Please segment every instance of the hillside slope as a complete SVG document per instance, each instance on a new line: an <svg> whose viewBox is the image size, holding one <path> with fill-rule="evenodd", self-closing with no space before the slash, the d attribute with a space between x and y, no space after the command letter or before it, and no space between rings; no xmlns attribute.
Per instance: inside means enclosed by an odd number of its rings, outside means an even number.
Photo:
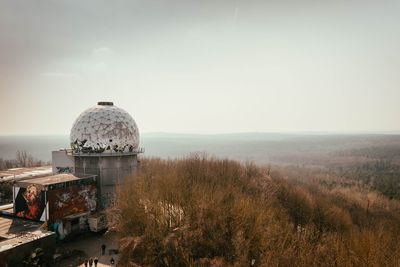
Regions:
<svg viewBox="0 0 400 267"><path fill-rule="evenodd" d="M140 170L132 181L121 188L115 206L109 209L110 228L120 234L121 260L125 265L164 266L259 266L400 266L400 248L397 243L400 236L400 203L396 200L391 200L372 190L358 181L338 177L319 171L295 168L261 168L251 164L243 165L237 162L195 155L179 160L143 159Z"/></svg>

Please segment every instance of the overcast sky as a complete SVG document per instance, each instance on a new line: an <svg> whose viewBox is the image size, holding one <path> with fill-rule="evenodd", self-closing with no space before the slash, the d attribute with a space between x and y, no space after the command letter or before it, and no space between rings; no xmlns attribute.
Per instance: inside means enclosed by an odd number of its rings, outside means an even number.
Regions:
<svg viewBox="0 0 400 267"><path fill-rule="evenodd" d="M300 0L259 1L245 0L140 0L133 1L99 0L40 0L34 1L0 0L0 134L68 134L75 119L82 111L101 101L110 101L129 112L135 119L141 132L216 133L243 132L332 131L336 132L369 131L400 131L400 1Z"/></svg>

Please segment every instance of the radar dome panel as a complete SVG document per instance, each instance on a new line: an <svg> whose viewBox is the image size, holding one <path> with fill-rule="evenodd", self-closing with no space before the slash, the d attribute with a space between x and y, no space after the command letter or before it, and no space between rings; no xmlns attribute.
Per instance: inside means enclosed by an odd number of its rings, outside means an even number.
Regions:
<svg viewBox="0 0 400 267"><path fill-rule="evenodd" d="M70 135L70 140L72 148L76 150L91 152L97 152L101 153L106 152L129 152L137 149L139 145L139 132L135 121L127 112L120 108L114 106L112 102L99 102L98 105L88 109L79 115L72 127Z"/></svg>

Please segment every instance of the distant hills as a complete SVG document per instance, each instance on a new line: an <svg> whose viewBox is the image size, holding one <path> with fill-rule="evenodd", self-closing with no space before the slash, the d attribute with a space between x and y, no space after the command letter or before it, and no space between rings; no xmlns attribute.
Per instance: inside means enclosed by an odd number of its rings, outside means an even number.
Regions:
<svg viewBox="0 0 400 267"><path fill-rule="evenodd" d="M243 133L221 134L185 134L163 133L142 133L141 137L140 146L145 148L145 156L150 157L155 156L165 158L183 157L196 152L206 153L213 156L235 159L245 162L250 161L260 164L285 164L325 166L336 162L345 163L349 161L366 157L365 153L378 149L382 155L390 149L390 156L396 158L400 152L400 135L392 134L340 134L318 133ZM0 158L7 159L13 159L17 150L25 150L35 158L46 161L51 160L51 151L64 148L69 146L68 135L54 135L52 136L0 136Z"/></svg>

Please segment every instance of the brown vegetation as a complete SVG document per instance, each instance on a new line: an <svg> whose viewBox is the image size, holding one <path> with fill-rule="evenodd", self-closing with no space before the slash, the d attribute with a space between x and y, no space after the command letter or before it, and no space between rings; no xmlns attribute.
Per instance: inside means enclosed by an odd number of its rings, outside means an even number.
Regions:
<svg viewBox="0 0 400 267"><path fill-rule="evenodd" d="M242 165L234 161L222 160L195 155L181 160L144 159L136 176L120 188L115 206L109 209L110 228L120 234L121 264L128 266L218 266L260 266L400 266L400 248L397 243L400 236L400 203L396 200L391 200L356 182L351 182L309 170L281 168L277 171L257 167L251 164ZM295 179L304 175L307 179Z"/></svg>

